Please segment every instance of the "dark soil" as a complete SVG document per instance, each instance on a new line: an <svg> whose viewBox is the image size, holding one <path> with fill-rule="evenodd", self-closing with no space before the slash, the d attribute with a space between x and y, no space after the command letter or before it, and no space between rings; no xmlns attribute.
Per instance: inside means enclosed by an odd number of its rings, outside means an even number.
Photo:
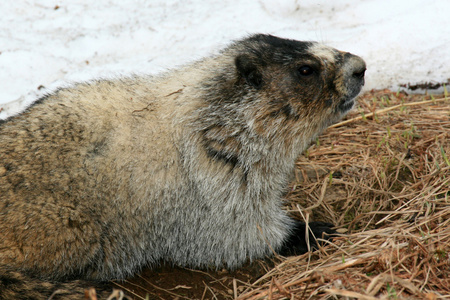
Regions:
<svg viewBox="0 0 450 300"><path fill-rule="evenodd" d="M166 265L151 269L149 268L144 269L141 273L130 279L123 282L114 282L115 288L122 289L130 299L234 299L235 293L239 294L243 292L249 284L253 283L258 278L264 275L268 270L268 265L273 265L271 262L255 261L244 266L238 270L233 271L221 270L216 271L210 270L194 270Z"/></svg>
<svg viewBox="0 0 450 300"><path fill-rule="evenodd" d="M413 91L421 90L422 91L430 91L437 90L445 86L450 86L450 79L448 79L446 83L438 82L425 82L414 84L409 84L411 83L405 84L400 84L400 87L405 88L408 90Z"/></svg>

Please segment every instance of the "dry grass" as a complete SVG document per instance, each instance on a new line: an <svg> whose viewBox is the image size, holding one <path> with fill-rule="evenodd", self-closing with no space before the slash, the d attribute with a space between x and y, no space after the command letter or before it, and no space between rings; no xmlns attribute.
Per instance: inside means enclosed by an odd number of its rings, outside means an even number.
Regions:
<svg viewBox="0 0 450 300"><path fill-rule="evenodd" d="M349 116L348 120L334 126L326 132L298 163L298 178L289 195L290 203L288 209L305 219L324 219L338 224L343 235L319 251L286 259L238 296L241 300L268 299L450 299L450 101L447 97L413 96L385 91L364 94L359 101L359 107Z"/></svg>

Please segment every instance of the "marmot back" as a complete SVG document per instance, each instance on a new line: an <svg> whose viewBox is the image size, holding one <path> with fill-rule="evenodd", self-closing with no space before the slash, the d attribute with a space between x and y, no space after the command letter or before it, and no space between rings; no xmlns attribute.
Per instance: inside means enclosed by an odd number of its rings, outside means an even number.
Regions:
<svg viewBox="0 0 450 300"><path fill-rule="evenodd" d="M293 173L295 160L326 127L342 118L351 109L364 81L365 62L359 57L312 42L302 42L265 35L255 35L234 43L215 55L157 77L141 76L88 82L61 89L35 102L22 113L0 122L0 288L3 297L14 297L6 292L15 285L5 274L22 273L40 280L62 281L72 279L106 280L127 278L144 266L163 260L189 267L237 267L244 262L270 254L271 250L298 253L306 250L304 224L298 224L281 209L286 188ZM327 224L312 223L314 233L330 232ZM53 286L41 293L50 296Z"/></svg>

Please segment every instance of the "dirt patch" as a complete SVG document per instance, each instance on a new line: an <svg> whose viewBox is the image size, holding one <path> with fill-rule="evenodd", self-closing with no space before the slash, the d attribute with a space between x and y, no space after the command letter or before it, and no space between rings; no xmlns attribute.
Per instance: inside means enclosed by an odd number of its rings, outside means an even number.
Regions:
<svg viewBox="0 0 450 300"><path fill-rule="evenodd" d="M274 264L269 262L259 261L244 266L238 270L232 271L222 270L218 271L212 270L194 270L166 265L152 269L148 268L138 275L124 282L119 282L115 283L116 287L125 290L127 294L133 299L233 299L246 290L255 280L268 272L271 268L267 266Z"/></svg>
<svg viewBox="0 0 450 300"><path fill-rule="evenodd" d="M144 270L141 274L125 282L117 282L115 287L120 287L133 299L342 299L346 297L364 299L438 299L450 296L450 174L450 100L445 95L439 96L410 95L383 90L366 93L360 97L358 106L344 121L329 128L297 163L297 179L291 184L286 208L294 217L304 220L322 220L336 224L342 236L318 251L300 256L255 262L235 271L199 271L167 266Z"/></svg>
<svg viewBox="0 0 450 300"><path fill-rule="evenodd" d="M446 83L434 82L425 82L414 84L409 84L411 83L405 84L400 84L400 87L405 88L412 91L420 90L425 91L430 91L437 90L444 87L450 86L450 79L448 79Z"/></svg>

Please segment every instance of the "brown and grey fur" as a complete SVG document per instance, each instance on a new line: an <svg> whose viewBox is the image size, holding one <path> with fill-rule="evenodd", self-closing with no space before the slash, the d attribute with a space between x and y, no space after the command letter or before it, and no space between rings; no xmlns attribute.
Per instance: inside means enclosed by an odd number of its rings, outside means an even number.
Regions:
<svg viewBox="0 0 450 300"><path fill-rule="evenodd" d="M295 160L327 126L342 118L350 108L363 83L365 64L359 57L312 42L300 42L263 35L255 35L232 44L218 54L157 77L143 76L87 82L61 89L37 101L23 112L0 123L0 280L0 296L7 298L8 274L22 274L42 280L57 281L72 279L105 280L126 278L139 270L142 266L155 264L162 260L189 267L237 267L248 259L258 258L279 250L288 239L295 225L282 208L283 196L294 169Z"/></svg>

